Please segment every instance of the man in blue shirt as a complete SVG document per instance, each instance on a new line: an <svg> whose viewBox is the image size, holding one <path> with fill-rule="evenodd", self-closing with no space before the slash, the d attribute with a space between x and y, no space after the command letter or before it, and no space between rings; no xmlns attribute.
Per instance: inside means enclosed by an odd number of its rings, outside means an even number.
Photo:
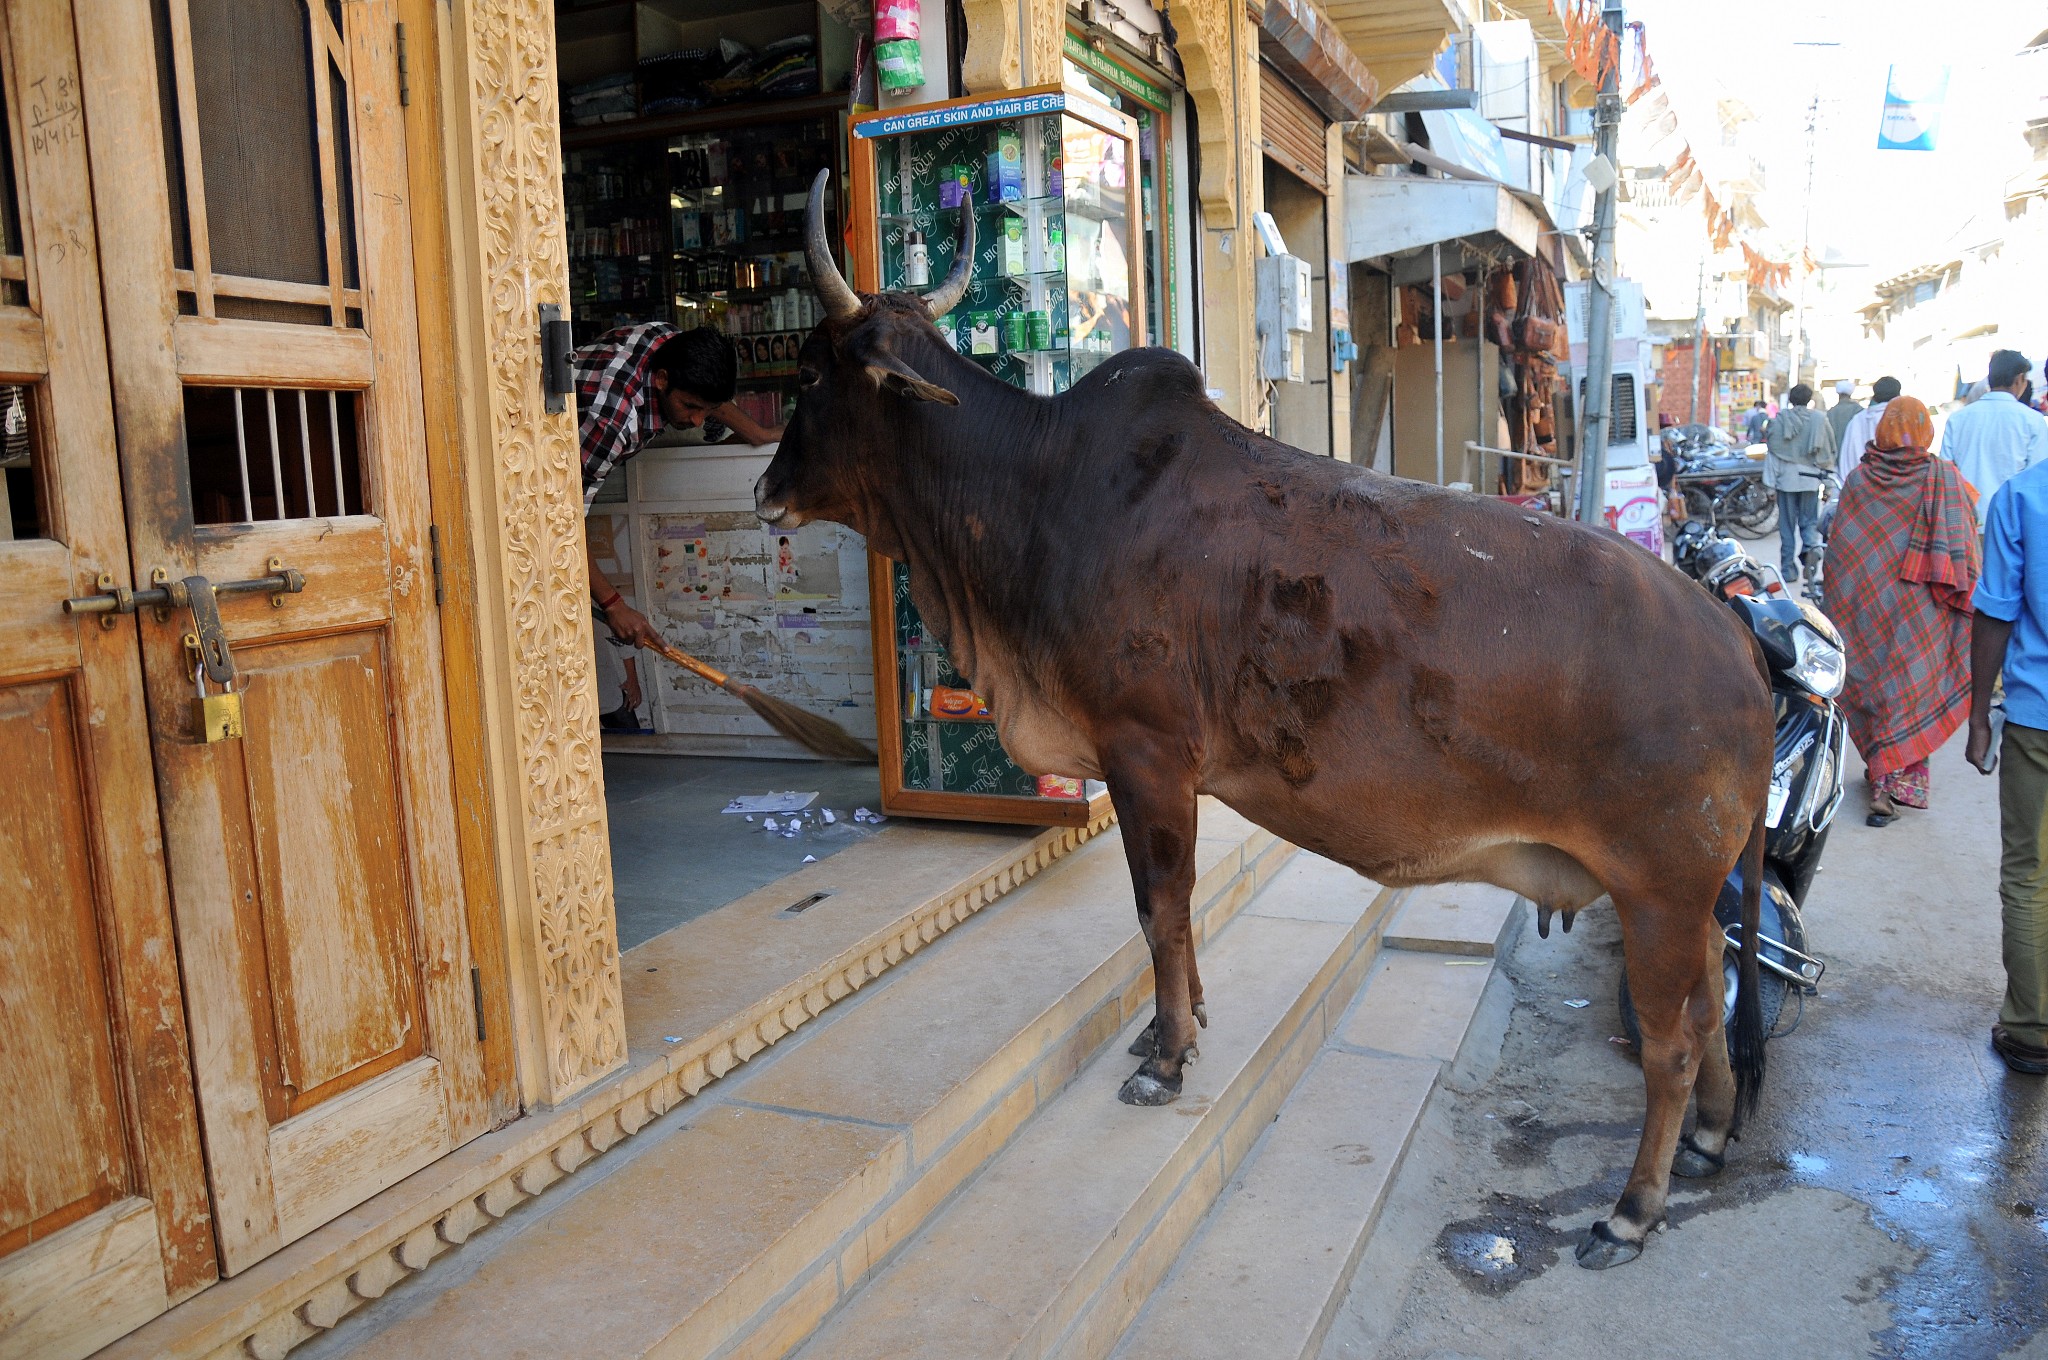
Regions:
<svg viewBox="0 0 2048 1360"><path fill-rule="evenodd" d="M2002 839L2000 890L2007 989L1992 1035L1993 1046L2012 1071L2048 1076L2048 461L2011 477L1991 499L1983 572L1973 598L1971 710L1966 755L1985 774L1993 772L1993 691L2002 671L2006 720L1997 755Z"/></svg>
<svg viewBox="0 0 2048 1360"><path fill-rule="evenodd" d="M2032 365L2028 358L2015 350L1998 350L1992 355L1984 395L1950 415L1943 433L1941 455L1953 462L1978 494L1979 525L1987 523L1991 503L1997 490L2010 478L2048 457L2048 420L2020 402L2020 394L2027 388Z"/></svg>

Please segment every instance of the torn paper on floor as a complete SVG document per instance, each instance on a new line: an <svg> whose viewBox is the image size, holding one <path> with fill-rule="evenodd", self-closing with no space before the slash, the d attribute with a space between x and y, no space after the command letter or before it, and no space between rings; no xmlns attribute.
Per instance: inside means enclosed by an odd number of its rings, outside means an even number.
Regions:
<svg viewBox="0 0 2048 1360"><path fill-rule="evenodd" d="M809 806L820 795L815 791L808 792L786 791L736 797L722 810L724 814L775 813L794 812Z"/></svg>

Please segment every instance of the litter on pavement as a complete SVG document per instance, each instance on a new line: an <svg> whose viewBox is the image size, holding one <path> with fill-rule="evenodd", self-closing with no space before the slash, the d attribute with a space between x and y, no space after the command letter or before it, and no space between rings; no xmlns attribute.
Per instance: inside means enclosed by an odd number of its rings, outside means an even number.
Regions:
<svg viewBox="0 0 2048 1360"><path fill-rule="evenodd" d="M774 813L794 812L806 808L819 796L817 792L786 791L736 797L722 810L724 814Z"/></svg>

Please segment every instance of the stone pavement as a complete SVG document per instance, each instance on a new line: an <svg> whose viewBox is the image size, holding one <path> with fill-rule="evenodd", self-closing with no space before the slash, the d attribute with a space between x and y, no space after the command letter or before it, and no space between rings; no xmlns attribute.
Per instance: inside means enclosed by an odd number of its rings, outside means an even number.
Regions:
<svg viewBox="0 0 2048 1360"><path fill-rule="evenodd" d="M1610 911L1587 912L1571 936L1523 937L1504 965L1516 998L1500 1062L1490 1079L1437 1093L1322 1352L1326 1360L1483 1360L1587 1354L1797 1356L2048 1357L2048 1160L2042 1153L2048 1081L2009 1074L1987 1045L2003 982L1995 885L1998 846L1995 784L1963 764L1961 734L1933 759L1933 808L1879 830L1863 826L1860 762L1805 911L1810 948L1829 963L1823 987L1793 1033L1773 1041L1763 1107L1718 1180L1678 1188L1670 1222L1637 1263L1599 1274L1574 1269L1569 1246L1617 1195L1641 1124L1642 1088L1633 1052L1616 1041L1620 932Z"/></svg>

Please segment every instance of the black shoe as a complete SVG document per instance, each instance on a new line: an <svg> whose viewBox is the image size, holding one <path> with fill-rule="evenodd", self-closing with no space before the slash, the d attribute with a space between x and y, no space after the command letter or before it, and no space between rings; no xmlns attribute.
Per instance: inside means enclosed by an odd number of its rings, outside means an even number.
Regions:
<svg viewBox="0 0 2048 1360"><path fill-rule="evenodd" d="M620 709L600 715L600 730L610 732L639 732L642 728L635 709L622 706Z"/></svg>
<svg viewBox="0 0 2048 1360"><path fill-rule="evenodd" d="M2025 1043L2011 1036L2002 1024L1994 1024L1992 1031L1992 1046L2011 1071L2029 1075L2048 1075L2048 1048Z"/></svg>

